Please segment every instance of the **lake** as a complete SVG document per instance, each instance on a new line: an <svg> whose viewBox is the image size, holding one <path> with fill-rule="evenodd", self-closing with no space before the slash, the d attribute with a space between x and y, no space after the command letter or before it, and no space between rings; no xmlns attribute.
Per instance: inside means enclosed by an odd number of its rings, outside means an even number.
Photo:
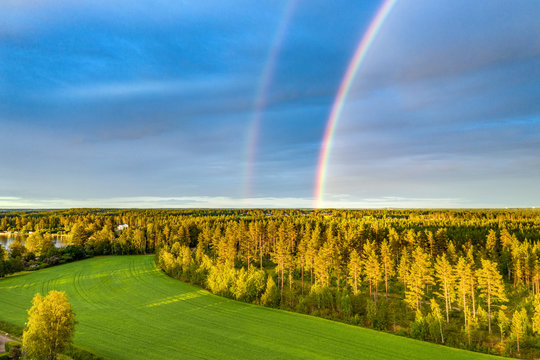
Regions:
<svg viewBox="0 0 540 360"><path fill-rule="evenodd" d="M22 242L24 243L27 236L26 235L14 234L7 235L5 234L0 234L0 243L2 247L9 250L9 244L17 238L17 237L22 238ZM52 236L54 244L58 248L64 247L68 245L67 242L67 235L63 235L53 234Z"/></svg>

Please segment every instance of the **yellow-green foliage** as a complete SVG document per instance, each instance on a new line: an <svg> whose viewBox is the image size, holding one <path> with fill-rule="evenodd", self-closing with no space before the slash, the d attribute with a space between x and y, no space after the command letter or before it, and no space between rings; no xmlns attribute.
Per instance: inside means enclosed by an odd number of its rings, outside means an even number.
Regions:
<svg viewBox="0 0 540 360"><path fill-rule="evenodd" d="M23 348L24 352L29 358L39 360L54 360L56 357L71 341L75 325L75 316L71 306L67 299L66 292L50 291L48 295L44 297L39 293L35 295L32 301L32 306L28 312L29 316L26 328L23 334Z"/></svg>
<svg viewBox="0 0 540 360"><path fill-rule="evenodd" d="M67 292L78 321L73 345L90 350L107 359L131 360L146 359L239 359L368 359L393 360L416 359L420 360L443 359L487 359L493 357L449 348L317 318L268 308L220 297L169 277L155 267L152 256L115 256L89 259L0 280L0 319L22 326L27 318L26 311L35 293L56 289ZM280 299L275 283L269 287L275 298ZM269 276L268 284L274 281Z"/></svg>
<svg viewBox="0 0 540 360"><path fill-rule="evenodd" d="M28 236L25 247L27 251L35 254L36 256L40 256L46 253L50 248L54 247L54 244L50 235L51 234L44 234L40 232L34 232Z"/></svg>

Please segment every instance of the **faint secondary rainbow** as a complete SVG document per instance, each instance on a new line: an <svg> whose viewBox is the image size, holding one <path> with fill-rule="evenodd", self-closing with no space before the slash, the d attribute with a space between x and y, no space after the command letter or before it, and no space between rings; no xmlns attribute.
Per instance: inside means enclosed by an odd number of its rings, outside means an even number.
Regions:
<svg viewBox="0 0 540 360"><path fill-rule="evenodd" d="M390 13L397 0L385 0L377 12L363 36L348 66L334 101L327 123L319 155L317 170L314 200L314 208L322 208L323 196L329 157L336 126L343 109L344 103L358 70L366 56L370 47L377 35L386 18Z"/></svg>
<svg viewBox="0 0 540 360"><path fill-rule="evenodd" d="M244 179L244 199L248 199L251 195L252 191L252 182L255 163L256 161L260 130L262 118L262 114L267 104L268 91L272 81L281 49L283 41L299 0L289 0L284 9L281 20L275 33L273 39L262 74L259 81L255 98L253 117L249 128L246 154L246 161Z"/></svg>

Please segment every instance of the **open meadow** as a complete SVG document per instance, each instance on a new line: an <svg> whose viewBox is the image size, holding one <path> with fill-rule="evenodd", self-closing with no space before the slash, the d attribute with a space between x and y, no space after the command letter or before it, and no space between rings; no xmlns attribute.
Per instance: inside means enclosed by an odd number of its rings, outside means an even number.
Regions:
<svg viewBox="0 0 540 360"><path fill-rule="evenodd" d="M118 256L95 258L15 276L0 280L0 319L24 327L33 294L39 292L44 294L51 290L66 291L74 308L78 322L74 344L108 359L196 359L205 358L300 359L349 359L353 358L372 359L472 359L489 358L489 356L446 347L312 317L244 303L213 295L208 292L168 277L156 268L152 256Z"/></svg>

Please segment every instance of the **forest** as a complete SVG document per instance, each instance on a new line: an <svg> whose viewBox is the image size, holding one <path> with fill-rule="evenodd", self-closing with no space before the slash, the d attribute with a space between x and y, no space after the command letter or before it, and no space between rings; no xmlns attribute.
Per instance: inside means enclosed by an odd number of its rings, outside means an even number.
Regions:
<svg viewBox="0 0 540 360"><path fill-rule="evenodd" d="M154 254L158 266L171 277L203 287L216 294L242 301L299 312L433 342L488 353L525 358L540 357L540 211L532 209L486 210L297 210L290 209L222 210L136 210L73 209L53 211L0 211L0 232L15 238L9 245L9 251L1 249L0 274L41 268L96 255ZM69 245L63 249L55 247L51 234L66 234Z"/></svg>

